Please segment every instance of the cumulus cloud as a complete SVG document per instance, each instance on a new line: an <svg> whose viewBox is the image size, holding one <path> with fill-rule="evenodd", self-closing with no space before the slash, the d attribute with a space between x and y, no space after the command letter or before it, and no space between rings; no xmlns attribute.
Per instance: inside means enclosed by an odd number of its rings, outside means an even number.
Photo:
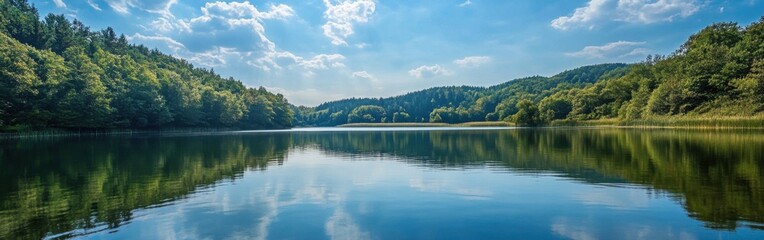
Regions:
<svg viewBox="0 0 764 240"><path fill-rule="evenodd" d="M437 64L435 65L430 65L432 66L424 65L419 67L411 70L407 73L412 76L418 78L428 78L436 76L444 76L451 75L451 72L449 71L445 68Z"/></svg>
<svg viewBox="0 0 764 240"><path fill-rule="evenodd" d="M477 67L484 64L488 63L492 60L491 57L487 56L470 56L460 59L454 60L453 63L456 64L461 67Z"/></svg>
<svg viewBox="0 0 764 240"><path fill-rule="evenodd" d="M466 0L466 1L458 5L460 7L465 7L472 4L471 0Z"/></svg>
<svg viewBox="0 0 764 240"><path fill-rule="evenodd" d="M181 20L181 25L187 27L189 32L199 31L206 32L229 31L238 27L245 27L249 28L258 36L260 45L264 49L268 51L275 51L275 44L266 36L263 24L263 20L272 19L277 19L284 20L294 15L294 11L291 7L282 4L276 5L271 5L269 11L261 11L249 2L246 1L242 2L207 2L201 9L202 15L187 21Z"/></svg>
<svg viewBox="0 0 764 240"><path fill-rule="evenodd" d="M563 16L555 19L551 22L551 26L556 29L563 30L579 27L583 27L594 28L599 22L604 21L611 20L634 23L650 24L653 23L671 21L678 17L687 17L696 13L699 9L701 5L695 0L590 0L585 7L577 8L570 16Z"/></svg>
<svg viewBox="0 0 764 240"><path fill-rule="evenodd" d="M242 53L233 48L220 47L218 46L214 48L214 49L199 53L191 53L191 57L188 57L190 61L203 65L207 67L212 67L223 66L227 64L227 58L232 57L241 58L244 53Z"/></svg>
<svg viewBox="0 0 764 240"><path fill-rule="evenodd" d="M56 7L61 8L67 8L67 5L62 1L64 0L53 0L53 1L56 6Z"/></svg>
<svg viewBox="0 0 764 240"><path fill-rule="evenodd" d="M263 56L253 61L249 61L246 63L266 71L269 71L273 69L282 69L281 65L290 65L294 64L300 66L306 70L317 70L333 68L343 68L346 66L342 62L346 58L340 54L319 54L307 59L296 55L287 51L277 51L266 51ZM313 72L309 72L308 76L311 76Z"/></svg>
<svg viewBox="0 0 764 240"><path fill-rule="evenodd" d="M375 11L376 5L373 0L336 0L333 4L333 0L324 0L324 3L327 8L324 14L327 21L322 27L325 36L329 38L334 45L347 45L346 38L354 33L353 24L358 23L366 23Z"/></svg>
<svg viewBox="0 0 764 240"><path fill-rule="evenodd" d="M624 57L640 55L644 55L650 50L643 48L638 47L647 44L643 42L617 41L617 42L608 43L604 45L598 46L585 46L582 50L575 52L570 53L566 53L566 55L574 57L596 58L617 57Z"/></svg>
<svg viewBox="0 0 764 240"><path fill-rule="evenodd" d="M363 79L371 81L376 81L376 78L372 75L366 71L359 71L351 73L353 74L350 77Z"/></svg>

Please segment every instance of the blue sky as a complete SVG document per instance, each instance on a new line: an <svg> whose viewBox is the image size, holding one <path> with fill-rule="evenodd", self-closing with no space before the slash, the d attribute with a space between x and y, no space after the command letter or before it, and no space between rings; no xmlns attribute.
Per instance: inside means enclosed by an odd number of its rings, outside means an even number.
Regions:
<svg viewBox="0 0 764 240"><path fill-rule="evenodd" d="M436 86L457 85L489 86L520 77L539 75L547 76L583 65L611 62L637 62L652 54L669 54L679 47L689 36L711 23L729 21L739 22L743 26L758 20L764 12L764 0L519 0L515 1L497 0L276 0L272 1L138 0L30 0L44 15L48 13L63 14L80 20L95 30L110 26L127 36L132 43L139 43L188 60L199 67L212 68L224 77L231 76L252 87L262 86L285 95L293 104L313 106L326 101L352 97L385 97Z"/></svg>

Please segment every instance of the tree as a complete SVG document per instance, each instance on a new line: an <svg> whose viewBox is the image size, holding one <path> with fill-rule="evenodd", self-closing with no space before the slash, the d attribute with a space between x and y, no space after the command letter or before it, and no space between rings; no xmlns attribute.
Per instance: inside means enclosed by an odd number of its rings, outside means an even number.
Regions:
<svg viewBox="0 0 764 240"><path fill-rule="evenodd" d="M517 105L518 112L512 116L512 121L518 125L525 125L532 126L536 125L541 124L540 116L539 111L537 107L534 103L527 99L522 99Z"/></svg>
<svg viewBox="0 0 764 240"><path fill-rule="evenodd" d="M565 119L572 110L572 102L568 99L564 98L564 94L557 94L546 98L542 100L539 104L539 110L545 120L548 121L560 119Z"/></svg>
<svg viewBox="0 0 764 240"><path fill-rule="evenodd" d="M411 118L409 114L404 111L400 111L402 112L395 112L393 115L393 119L392 119L394 123L404 122L408 122L412 120L409 119Z"/></svg>
<svg viewBox="0 0 764 240"><path fill-rule="evenodd" d="M97 65L93 64L82 48L78 47L73 47L66 50L64 54L68 67L71 71L65 83L65 88L66 93L62 101L62 107L63 109L61 118L63 126L67 127L86 128L103 128L110 127L110 115L112 111L106 88L101 81L100 76L102 71Z"/></svg>
<svg viewBox="0 0 764 240"><path fill-rule="evenodd" d="M764 59L760 59L755 61L752 67L750 73L746 77L739 79L735 80L734 84L741 97L753 100L754 103L761 105L764 100Z"/></svg>
<svg viewBox="0 0 764 240"><path fill-rule="evenodd" d="M75 34L73 30L73 27L69 21L62 15L49 14L45 19L44 27L45 29L45 47L58 54L63 54L66 50L68 48L76 44Z"/></svg>
<svg viewBox="0 0 764 240"><path fill-rule="evenodd" d="M25 46L14 41L3 34L0 34L0 67L0 98L0 117L0 125L4 125L22 123L27 120L33 104L30 100L34 99L38 93L37 87L40 83L39 79L35 73L36 63L28 54L29 50Z"/></svg>
<svg viewBox="0 0 764 240"><path fill-rule="evenodd" d="M386 113L385 109L379 106L371 105L363 105L356 108L352 110L348 116L348 123L378 123L383 121L381 120L385 117Z"/></svg>
<svg viewBox="0 0 764 240"><path fill-rule="evenodd" d="M240 82L232 78L223 78L211 70L196 68L188 62L139 45L130 45L125 36L117 33L111 28L93 32L79 20L70 21L62 15L49 15L41 22L36 9L24 0L0 0L0 126L5 130L14 125L23 125L35 127L82 128L153 128L176 127L291 127L294 119L293 106L281 95L271 93L262 88L256 90L247 88Z"/></svg>

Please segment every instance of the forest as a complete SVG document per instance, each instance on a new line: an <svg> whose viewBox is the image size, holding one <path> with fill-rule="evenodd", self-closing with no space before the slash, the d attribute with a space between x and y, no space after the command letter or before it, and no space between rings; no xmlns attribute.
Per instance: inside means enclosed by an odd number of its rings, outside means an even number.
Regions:
<svg viewBox="0 0 764 240"><path fill-rule="evenodd" d="M283 95L270 93L264 88L249 88L233 78L223 78L212 70L195 67L189 62L140 45L130 44L124 35L118 35L110 28L93 32L80 21L70 21L63 15L49 15L41 19L36 9L24 0L0 0L0 131L17 131L28 129L124 129L213 128L266 129L300 126L334 126L350 123L457 123L487 121L504 121L522 125L545 125L557 122L607 120L613 122L647 122L669 118L716 120L728 118L764 119L764 18L745 27L729 22L712 24L693 35L672 54L649 56L642 62L630 64L614 63L580 67L549 77L535 76L517 79L490 87L468 86L436 87L389 98L356 98L327 102L315 107L290 105Z"/></svg>
<svg viewBox="0 0 764 240"><path fill-rule="evenodd" d="M248 88L234 78L223 78L212 70L195 67L186 61L140 45L129 44L124 35L117 35L111 27L100 31L92 31L79 20L70 21L63 15L48 15L41 19L36 8L23 0L0 0L0 129L7 131L46 129L153 129L176 128L238 128L243 129L288 128L292 127L294 115L292 107L282 95L270 93L261 87L257 89Z"/></svg>
<svg viewBox="0 0 764 240"><path fill-rule="evenodd" d="M313 126L330 126L352 123L440 122L447 123L458 123L474 121L507 121L522 125L542 125L563 121L613 120L619 122L673 118L690 119L761 118L764 105L764 17L746 28L730 22L713 24L692 35L678 50L667 56L649 56L642 62L631 64L605 64L583 67L561 73L551 77L536 76L518 79L487 88L466 86L438 87L389 98L372 98L348 99L325 103L313 108L300 108L296 114L299 124Z"/></svg>

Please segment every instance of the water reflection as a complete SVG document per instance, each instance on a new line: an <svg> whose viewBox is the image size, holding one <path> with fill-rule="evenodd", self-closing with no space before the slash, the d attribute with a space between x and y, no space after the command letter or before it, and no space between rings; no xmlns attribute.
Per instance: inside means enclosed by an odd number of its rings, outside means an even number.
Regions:
<svg viewBox="0 0 764 240"><path fill-rule="evenodd" d="M715 229L736 230L759 228L764 222L764 165L764 135L760 133L720 131L585 129L514 129L466 131L383 131L243 133L200 136L136 136L3 140L0 151L0 238L29 239L56 236L65 238L86 234L115 234L116 238L164 238L161 234L190 238L317 238L316 232L332 239L419 238L446 236L450 238L477 237L478 232L489 238L523 235L527 237L558 237L578 239L592 239L624 235L654 237L699 237L698 233ZM706 230L697 230L690 221L678 224L687 228L672 228L634 216L611 221L620 229L602 227L616 211L646 215L672 215L670 207L677 204L684 208L684 214L702 222ZM479 226L480 222L524 224L523 228L513 229ZM457 214L462 222L472 219L475 224L453 225ZM539 219L511 220L505 216L525 216ZM291 231L290 226L303 226L302 234ZM678 221L682 216L667 216L663 220ZM464 227L476 228L474 232L462 231Z"/></svg>
<svg viewBox="0 0 764 240"><path fill-rule="evenodd" d="M358 154L386 154L404 157L410 163L440 168L466 168L486 165L503 167L531 173L551 172L590 183L634 183L675 194L688 210L690 215L706 222L708 227L716 228L735 229L741 220L760 223L764 222L764 143L764 135L758 132L663 130L573 129L548 129L540 130L523 129L504 131L476 131L394 132L330 133L296 136L295 141L301 143L316 143L324 150Z"/></svg>

